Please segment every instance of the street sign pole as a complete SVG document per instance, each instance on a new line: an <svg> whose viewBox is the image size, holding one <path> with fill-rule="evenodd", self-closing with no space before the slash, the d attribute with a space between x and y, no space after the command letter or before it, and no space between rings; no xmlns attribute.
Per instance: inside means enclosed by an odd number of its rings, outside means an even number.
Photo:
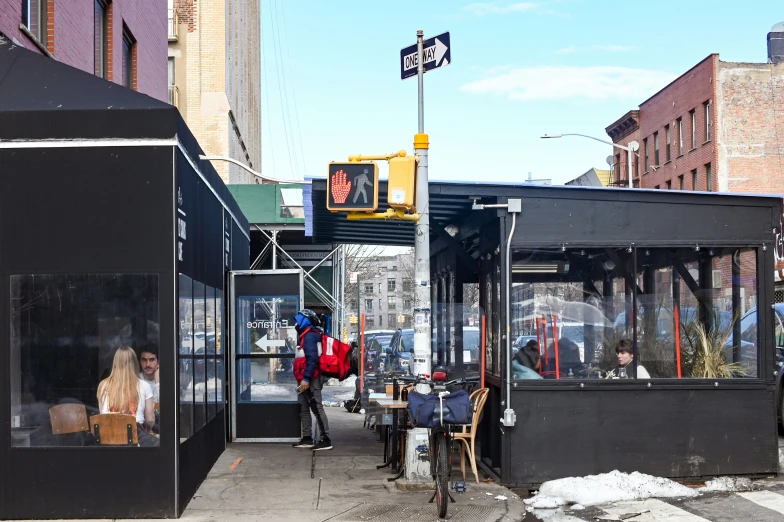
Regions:
<svg viewBox="0 0 784 522"><path fill-rule="evenodd" d="M417 375L425 374L431 377L431 333L430 320L431 312L429 206L428 167L428 136L424 132L424 100L423 85L424 71L423 30L418 30L417 37L418 114L418 131L414 139L415 154L419 157L416 186L416 204L419 217L415 229L415 283L414 308L414 347L412 374ZM427 443L427 430L423 428L413 428L407 438L406 465L406 480L413 482L426 482L431 479L429 463L419 460L417 456L416 447ZM428 393L431 389L426 385L419 385L419 392Z"/></svg>

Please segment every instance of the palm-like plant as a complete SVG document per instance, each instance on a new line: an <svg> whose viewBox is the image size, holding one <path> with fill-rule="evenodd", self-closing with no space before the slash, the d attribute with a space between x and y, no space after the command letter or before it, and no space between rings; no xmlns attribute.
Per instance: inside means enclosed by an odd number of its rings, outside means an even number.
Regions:
<svg viewBox="0 0 784 522"><path fill-rule="evenodd" d="M697 317L689 322L681 323L682 338L686 343L685 349L682 354L683 364L687 374L694 378L730 378L748 375L748 370L739 363L727 361L726 352L732 338L734 325L738 318L737 313L729 324L722 327L715 313L710 328Z"/></svg>

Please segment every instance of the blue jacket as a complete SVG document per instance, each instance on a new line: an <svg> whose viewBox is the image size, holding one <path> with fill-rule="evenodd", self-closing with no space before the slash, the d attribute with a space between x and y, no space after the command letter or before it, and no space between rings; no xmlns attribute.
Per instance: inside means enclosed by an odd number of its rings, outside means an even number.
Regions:
<svg viewBox="0 0 784 522"><path fill-rule="evenodd" d="M310 327L310 331L303 336L299 336L299 348L303 350L306 361L303 378L304 382L310 382L316 374L319 364L319 343L321 343L321 332L318 328L311 325L308 319L298 314L296 318L298 333L306 330Z"/></svg>

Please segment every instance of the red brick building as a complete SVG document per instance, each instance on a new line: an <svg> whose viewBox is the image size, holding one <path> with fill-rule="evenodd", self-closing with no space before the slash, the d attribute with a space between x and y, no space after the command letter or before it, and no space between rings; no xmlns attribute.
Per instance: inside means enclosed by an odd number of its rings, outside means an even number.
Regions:
<svg viewBox="0 0 784 522"><path fill-rule="evenodd" d="M167 59L167 11L166 0L0 0L0 32L14 43L72 66L134 89L163 101L168 100Z"/></svg>
<svg viewBox="0 0 784 522"><path fill-rule="evenodd" d="M769 63L738 63L721 61L718 54L711 54L640 105L638 110L631 111L605 129L614 143L625 146L633 140L641 144L632 165L634 186L640 188L772 194L784 194L784 62L773 55L769 44ZM614 179L619 187L628 187L627 155L616 150ZM777 268L784 270L784 238L777 247ZM768 36L781 34L774 29Z"/></svg>

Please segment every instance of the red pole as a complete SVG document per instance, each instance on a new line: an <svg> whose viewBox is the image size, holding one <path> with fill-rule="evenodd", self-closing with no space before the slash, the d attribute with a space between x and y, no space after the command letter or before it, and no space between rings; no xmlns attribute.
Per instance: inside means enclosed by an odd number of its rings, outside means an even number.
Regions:
<svg viewBox="0 0 784 522"><path fill-rule="evenodd" d="M546 319L544 314L541 319L542 331L542 336L544 348L545 362L549 366L549 352L547 344Z"/></svg>
<svg viewBox="0 0 784 522"><path fill-rule="evenodd" d="M486 336L486 317L484 314L481 319L481 369L480 374L481 388L485 388L486 357L486 351L487 347Z"/></svg>
<svg viewBox="0 0 784 522"><path fill-rule="evenodd" d="M365 330L365 314L361 314L360 342L360 393L363 393L364 376L365 364L364 366L365 354L364 332Z"/></svg>
<svg viewBox="0 0 784 522"><path fill-rule="evenodd" d="M679 379L682 378L681 355L681 351L679 321L679 307L676 305L674 308L674 323L676 352L677 370L677 375Z"/></svg>
<svg viewBox="0 0 784 522"><path fill-rule="evenodd" d="M541 333L540 326L540 319L537 317L534 318L535 321L536 333L538 349L540 354L540 359L543 352L542 351ZM544 364L539 364L539 370L540 376L543 372Z"/></svg>
<svg viewBox="0 0 784 522"><path fill-rule="evenodd" d="M553 314L553 335L555 355L556 373L556 379L558 380L560 379L559 356L558 338L556 314Z"/></svg>

